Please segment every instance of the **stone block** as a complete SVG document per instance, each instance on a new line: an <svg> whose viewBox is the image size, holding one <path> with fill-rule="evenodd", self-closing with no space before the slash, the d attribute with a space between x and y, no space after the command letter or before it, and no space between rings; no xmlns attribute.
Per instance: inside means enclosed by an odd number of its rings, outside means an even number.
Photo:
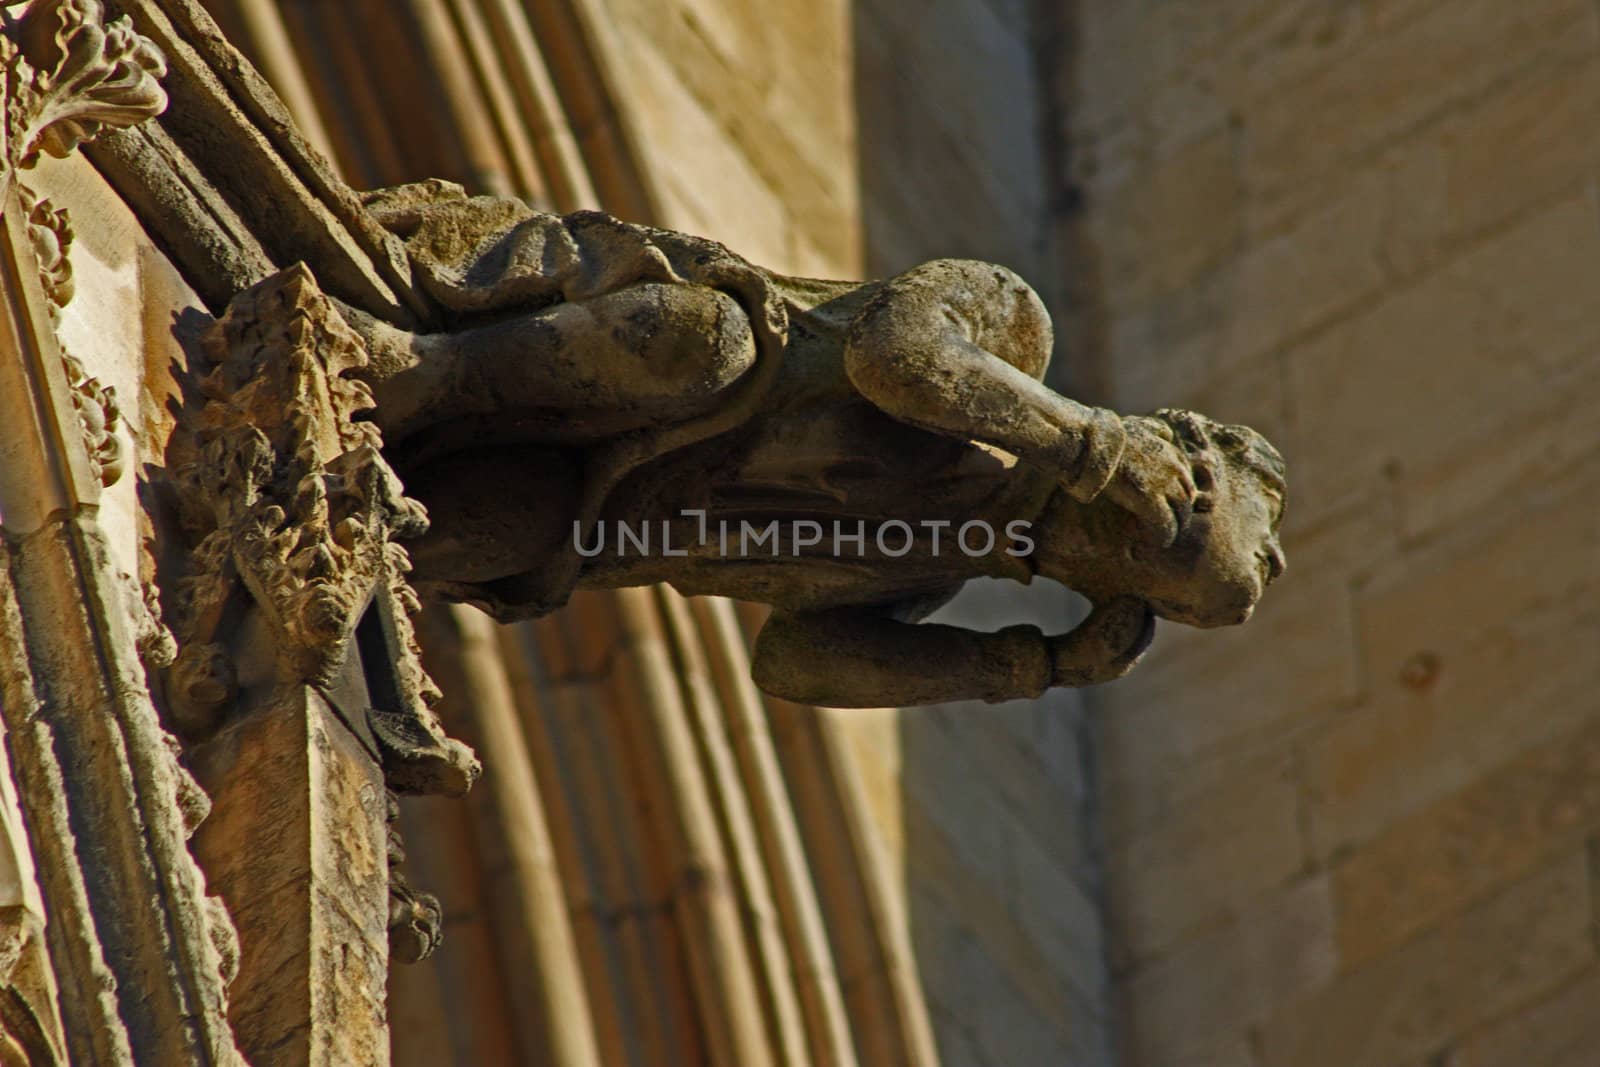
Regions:
<svg viewBox="0 0 1600 1067"><path fill-rule="evenodd" d="M1463 1040L1446 1060L1446 1067L1560 1067L1589 1067L1594 1063L1600 1038L1600 971L1593 970L1550 997Z"/></svg>
<svg viewBox="0 0 1600 1067"><path fill-rule="evenodd" d="M1452 1037L1493 1019L1562 984L1594 963L1588 861L1580 849L1567 855L1463 915L1392 952L1342 974L1326 988L1283 1007L1260 1030L1266 1063L1303 1067L1382 1067L1421 1062L1445 1046Z"/></svg>
<svg viewBox="0 0 1600 1067"><path fill-rule="evenodd" d="M1327 857L1371 837L1390 824L1455 791L1529 747L1573 729L1591 714L1600 663L1573 652L1600 640L1600 609L1595 608L1596 553L1600 548L1600 519L1593 506L1594 487L1578 484L1553 501L1528 501L1485 530L1466 531L1403 557L1377 575L1357 601L1360 651L1370 686L1364 705L1342 715L1306 747L1305 764L1313 842L1319 856Z"/></svg>
<svg viewBox="0 0 1600 1067"><path fill-rule="evenodd" d="M877 51L879 67L864 54L862 60L878 80L901 81L911 88L905 105L922 113L903 115L909 126L942 129L976 159L989 162L999 184L1037 184L1040 174L1012 174L1002 161L1022 151L1037 151L1034 133L1038 112L1032 84L1028 34L1006 24L984 2L919 6L864 0L855 13L856 48ZM864 113L873 114L873 104L862 100ZM938 183L938 173L923 178ZM877 45L864 38L879 37Z"/></svg>
<svg viewBox="0 0 1600 1067"><path fill-rule="evenodd" d="M1360 154L1413 129L1521 67L1592 49L1596 21L1588 0L1530 0L1512 5L1499 0L1461 0L1434 6L1415 19L1397 23L1339 61L1278 92L1263 97L1245 116L1249 132L1246 172L1250 186L1268 197L1314 181Z"/></svg>
<svg viewBox="0 0 1600 1067"><path fill-rule="evenodd" d="M1288 353L1289 402L1296 418L1296 490L1310 499L1335 499L1383 477L1385 470L1434 463L1495 426L1509 406L1546 395L1552 380L1600 344L1600 306L1591 298L1589 280L1600 267L1600 223L1593 200L1584 195L1551 207L1358 317Z"/></svg>
<svg viewBox="0 0 1600 1067"><path fill-rule="evenodd" d="M1449 116L1419 140L1398 145L1384 164L1390 170L1395 203L1406 208L1394 214L1384 247L1386 257L1402 275L1411 275L1440 261L1462 244L1553 198L1569 197L1600 166L1600 144L1588 134L1593 114L1600 112L1600 56L1586 55L1567 62L1535 65L1469 109Z"/></svg>
<svg viewBox="0 0 1600 1067"><path fill-rule="evenodd" d="M1008 835L1008 868L1003 879L1011 898L1013 921L1038 943L1042 954L1063 969L1069 981L1086 1003L1103 1008L1107 998L1104 936L1101 909L1084 884L1063 868L1037 843L1037 828L1020 823L1011 825Z"/></svg>
<svg viewBox="0 0 1600 1067"><path fill-rule="evenodd" d="M1262 895L1244 916L1184 945L1172 955L1138 972L1126 985L1126 1046L1131 1062L1142 1067L1211 1067L1223 1063L1253 1063L1253 1059L1239 1059L1239 1050L1246 1048L1249 1031L1280 1007L1329 983L1336 969L1331 898L1326 880L1314 877L1289 888ZM1182 883L1172 885L1173 892L1184 892Z"/></svg>
<svg viewBox="0 0 1600 1067"><path fill-rule="evenodd" d="M1163 73L1160 57L1155 54L1162 41L1152 35L1143 5L1131 4L1106 5L1093 10L1092 17L1075 18L1073 27L1076 38L1072 63L1061 63L1056 72L1057 98L1073 104L1068 120L1077 132L1135 120L1145 94Z"/></svg>
<svg viewBox="0 0 1600 1067"><path fill-rule="evenodd" d="M963 1008L963 1014L971 1019L971 1032L984 1064L995 1065L1059 1063L1110 1066L1104 1023L1085 1012L1061 1026L1052 1026L1029 1009L1026 999L1004 985L993 981L992 973L979 972L973 978L982 985L983 993Z"/></svg>
<svg viewBox="0 0 1600 1067"><path fill-rule="evenodd" d="M1068 1064L1099 1067L1110 1064L1107 1023L1093 1005L1072 999L1044 1013L993 960L960 920L959 913L914 891L911 903L919 964L938 1046L940 1067L998 1067L1005 1064Z"/></svg>
<svg viewBox="0 0 1600 1067"><path fill-rule="evenodd" d="M1208 790L1183 795L1163 822L1125 839L1107 842L1108 907L1114 957L1122 962L1148 960L1199 932L1236 919L1266 892L1287 884L1306 862L1299 822L1299 796L1288 755L1279 752L1233 768L1229 779Z"/></svg>
<svg viewBox="0 0 1600 1067"><path fill-rule="evenodd" d="M1104 819L1109 840L1146 828L1182 809L1196 790L1226 780L1265 752L1283 751L1289 740L1324 714L1353 699L1358 683L1350 596L1341 575L1303 573L1290 548L1291 573L1265 597L1250 624L1228 631L1191 631L1175 626L1162 626L1147 664L1100 696L1099 763L1104 789Z"/></svg>
<svg viewBox="0 0 1600 1067"><path fill-rule="evenodd" d="M884 4L858 9L855 21L855 71L859 83L874 85L874 92L857 100L859 172L871 270L876 273L912 264L884 261L878 235L886 232L917 259L954 255L1001 260L1025 275L1043 276L1043 247L1037 238L1044 216L1044 166L1034 134L1039 120L1027 46L978 4L948 5L907 20L901 7Z"/></svg>
<svg viewBox="0 0 1600 1067"><path fill-rule="evenodd" d="M901 758L885 777L885 790L893 789L895 805L901 809L902 825L885 832L896 837L910 833L905 827L914 822L937 831L953 851L951 858L993 882L992 892L1003 895L1003 877L1009 865L1007 826L1018 817L1003 803L995 786L974 772L968 751L955 743L951 735L927 719L927 709L909 709L899 714L919 721L904 723L900 737ZM916 863L913 853L920 843L907 837L904 863ZM875 776L880 772L868 771L865 776Z"/></svg>
<svg viewBox="0 0 1600 1067"><path fill-rule="evenodd" d="M1030 936L1007 916L1003 902L990 896L990 889L975 885L970 876L953 878L924 868L910 870L907 881L907 919L926 998L970 1031L986 999L1001 997L1011 1002L1014 1010L1065 1043L1074 1028L1094 1018L1094 1004L1074 982L1065 962L1048 958ZM948 861L933 854L942 850L938 843L919 833L930 861L943 865Z"/></svg>
<svg viewBox="0 0 1600 1067"><path fill-rule="evenodd" d="M1229 361L1226 367L1207 377L1201 387L1180 406L1189 406L1223 423L1240 423L1251 426L1275 444L1292 466L1293 460L1285 393L1283 361L1273 353L1252 360Z"/></svg>
<svg viewBox="0 0 1600 1067"><path fill-rule="evenodd" d="M627 74L630 97L638 102L640 127L652 131L647 147L662 184L664 224L692 233L739 233L740 254L778 271L786 246L787 213L780 200L707 109L691 92L668 57L661 54L652 41L640 39L632 26L622 31L630 61Z"/></svg>
<svg viewBox="0 0 1600 1067"><path fill-rule="evenodd" d="M848 259L853 252L856 180L846 11L838 0L812 5L768 5L760 8L719 0L673 0L663 3L620 0L614 13L632 55L637 48L653 52L694 102L794 214L813 241ZM651 147L658 144L659 132L649 127ZM703 176L714 188L717 178L713 171ZM800 49L786 43L793 40L806 42Z"/></svg>
<svg viewBox="0 0 1600 1067"><path fill-rule="evenodd" d="M1393 565L1403 550L1398 535L1399 523L1398 510L1390 484L1366 487L1345 497L1324 500L1291 491L1289 506L1280 534L1289 559L1290 575L1281 580L1281 588L1293 591L1301 580L1340 579L1353 589L1364 586L1378 569ZM1298 470L1297 457L1301 454L1292 437L1287 444L1290 478L1294 478Z"/></svg>
<svg viewBox="0 0 1600 1067"><path fill-rule="evenodd" d="M1019 701L997 706L956 705L940 716L938 755L930 751L932 739L908 732L902 777L905 789L930 796L930 802L938 804L937 793L952 793L952 781L964 779L972 783L956 793L982 792L1000 808L999 816L1034 836L1030 847L1041 850L1055 866L1085 885L1094 877L1086 829L1077 818L1040 820L1040 813L1080 811L1087 795L1082 766L1076 760L1076 739L1064 728L1048 732L1046 741L1036 741L1038 721L1047 715L1032 703ZM1071 752L1055 753L1053 764L1043 762L1052 756L1046 745L1070 745ZM1051 719L1073 716L1072 710L1057 708Z"/></svg>
<svg viewBox="0 0 1600 1067"><path fill-rule="evenodd" d="M1478 515L1517 506L1520 501L1549 494L1589 465L1600 445L1600 424L1593 416L1595 398L1600 396L1600 358L1589 357L1549 374L1543 389L1511 398L1493 423L1476 436L1428 463L1414 462L1401 469L1396 480L1400 533L1411 543L1421 542L1477 520Z"/></svg>
<svg viewBox="0 0 1600 1067"><path fill-rule="evenodd" d="M1215 273L1201 272L1194 284L1152 296L1142 303L1126 306L1109 303L1095 312L1107 317L1102 342L1097 337L1099 366L1092 371L1106 382L1107 398L1132 411L1146 411L1181 401L1199 392L1212 379L1225 318L1229 277L1224 269Z"/></svg>
<svg viewBox="0 0 1600 1067"><path fill-rule="evenodd" d="M1579 731L1532 750L1391 828L1359 848L1333 871L1333 879L1339 914L1339 948L1347 966L1378 954L1501 885L1520 878L1553 853L1575 848L1600 822L1600 720L1592 719Z"/></svg>
<svg viewBox="0 0 1600 1067"><path fill-rule="evenodd" d="M1154 84L1141 104L1141 120L1148 139L1146 153L1153 167L1162 165L1169 156L1181 153L1193 143L1220 134L1234 134L1233 104L1218 79L1220 71L1217 56L1207 55L1191 65L1183 65Z"/></svg>
<svg viewBox="0 0 1600 1067"><path fill-rule="evenodd" d="M1108 299L1119 306L1137 306L1154 294L1187 284L1194 274L1228 256L1237 241L1240 215L1240 195L1235 169L1232 133L1224 129L1196 141L1145 168L1123 187L1097 195L1087 221L1102 255L1100 282L1108 292Z"/></svg>
<svg viewBox="0 0 1600 1067"><path fill-rule="evenodd" d="M1279 232L1262 236L1228 268L1226 320L1217 361L1218 373L1294 341L1378 293L1388 279L1379 254L1383 232L1391 209L1386 184L1381 175L1365 173L1345 182L1322 204Z"/></svg>
<svg viewBox="0 0 1600 1067"><path fill-rule="evenodd" d="M1339 63L1348 62L1353 51L1369 43L1364 10L1361 5L1318 0L1257 0L1241 5L1247 9L1238 26L1221 45L1222 57L1216 77L1229 99L1242 109L1277 92L1292 92L1298 83L1323 73Z"/></svg>

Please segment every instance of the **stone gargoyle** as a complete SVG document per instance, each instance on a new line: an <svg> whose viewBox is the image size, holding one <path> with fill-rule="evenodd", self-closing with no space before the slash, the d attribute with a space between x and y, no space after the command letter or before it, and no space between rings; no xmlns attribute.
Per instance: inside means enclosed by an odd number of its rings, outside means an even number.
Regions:
<svg viewBox="0 0 1600 1067"><path fill-rule="evenodd" d="M433 527L413 550L421 591L476 604L501 619L537 616L563 605L573 589L667 582L686 594L716 594L766 603L774 609L754 648L754 678L770 694L830 706L910 705L964 699L1003 701L1122 676L1149 645L1156 616L1201 627L1242 623L1285 562L1277 538L1285 493L1283 459L1258 433L1181 410L1129 417L1064 398L1041 383L1052 348L1051 322L1034 290L1002 266L954 259L929 262L883 282L845 283L783 277L754 266L711 241L622 222L598 212L544 215L515 200L466 197L457 187L431 182L368 194L368 209L405 240L418 281L447 317L434 332L406 333L352 310L348 316L372 349L365 369L387 450L410 491L429 507ZM1027 582L1042 574L1083 594L1093 606L1085 621L1060 636L1019 625L988 634L920 621L973 577L992 576Z"/></svg>

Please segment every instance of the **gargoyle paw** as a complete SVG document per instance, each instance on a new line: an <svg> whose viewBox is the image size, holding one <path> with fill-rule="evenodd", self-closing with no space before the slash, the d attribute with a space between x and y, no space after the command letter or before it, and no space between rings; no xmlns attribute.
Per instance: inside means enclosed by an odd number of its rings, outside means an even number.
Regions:
<svg viewBox="0 0 1600 1067"><path fill-rule="evenodd" d="M1154 636L1155 615L1145 601L1132 597L1119 597L1096 606L1087 618L1070 632L1049 639L1052 662L1052 685L1074 687L1099 684L1120 678L1134 666L1148 648Z"/></svg>

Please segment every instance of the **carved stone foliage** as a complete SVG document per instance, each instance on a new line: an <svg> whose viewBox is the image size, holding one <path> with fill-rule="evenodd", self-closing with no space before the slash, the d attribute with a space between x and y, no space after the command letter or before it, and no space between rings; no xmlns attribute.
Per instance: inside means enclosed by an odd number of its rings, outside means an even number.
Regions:
<svg viewBox="0 0 1600 1067"><path fill-rule="evenodd" d="M208 531L195 554L203 569L185 582L185 612L179 638L187 647L214 631L220 609L240 582L268 613L280 642L288 680L329 683L343 661L345 643L391 554L388 535L411 536L425 528L425 513L407 498L379 453L376 427L353 418L372 406L367 387L342 375L365 362L365 350L320 293L308 270L299 266L240 296L207 337L214 368L200 385L208 401L199 418L197 460L180 473L188 521Z"/></svg>
<svg viewBox="0 0 1600 1067"><path fill-rule="evenodd" d="M167 101L159 82L166 72L164 56L151 42L135 33L127 17L106 24L101 0L35 0L0 40L0 94L3 98L4 171L7 183L16 183L52 319L72 299L74 288L70 252L74 233L66 210L53 207L22 184L18 171L33 166L41 152L61 158L105 129L130 126L160 114ZM79 362L67 359L73 403L81 421L92 466L104 486L117 482L123 470L122 447L116 436L120 417L113 390L90 377Z"/></svg>
<svg viewBox="0 0 1600 1067"><path fill-rule="evenodd" d="M366 364L368 352L304 265L297 265L240 294L207 335L207 355L214 367L200 385L207 400L191 429L194 458L177 473L185 521L200 540L192 556L193 573L181 582L175 632L181 648L168 682L179 727L194 736L214 729L236 686L227 632L245 595L258 606L271 629L280 683L331 686L345 664L359 622L372 610L390 685L368 717L392 787L408 792L464 792L478 772L468 749L444 737L432 710L440 694L422 668L410 618L421 607L405 579L411 564L399 541L426 531L426 513L410 498L381 454L378 428L361 418L374 406L367 386L348 375Z"/></svg>
<svg viewBox="0 0 1600 1067"><path fill-rule="evenodd" d="M64 362L67 369L72 401L80 423L92 468L103 486L114 485L123 474L125 462L123 445L118 433L121 422L121 415L113 387L105 386L87 372L82 363L69 354L64 354Z"/></svg>
<svg viewBox="0 0 1600 1067"><path fill-rule="evenodd" d="M8 163L28 168L42 151L61 159L105 129L128 127L160 114L167 102L159 81L166 73L165 59L158 48L135 32L126 16L107 25L101 0L37 0L20 19L15 36L0 43L0 58L6 69L5 131Z"/></svg>
<svg viewBox="0 0 1600 1067"><path fill-rule="evenodd" d="M56 209L46 200L39 200L31 190L22 185L19 190L29 227L29 237L40 267L41 278L53 318L69 303L75 292L70 254L74 234L70 218L65 208Z"/></svg>
<svg viewBox="0 0 1600 1067"><path fill-rule="evenodd" d="M117 433L122 421L114 389L96 380L78 359L63 351L72 403L80 421L90 464L101 484L108 487L119 481L124 469L123 445ZM60 314L76 293L70 254L75 235L68 212L39 197L24 185L18 184L18 193L27 220L29 241L36 256L52 322L59 322Z"/></svg>

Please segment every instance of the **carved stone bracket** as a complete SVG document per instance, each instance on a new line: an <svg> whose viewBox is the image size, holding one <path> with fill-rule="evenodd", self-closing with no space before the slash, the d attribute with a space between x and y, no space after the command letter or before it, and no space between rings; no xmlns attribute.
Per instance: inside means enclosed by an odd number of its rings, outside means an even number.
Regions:
<svg viewBox="0 0 1600 1067"><path fill-rule="evenodd" d="M262 682L260 665L242 665L264 626L275 660L271 684L277 691L310 686L320 690L370 757L371 771L389 790L387 913L375 921L388 928L389 950L397 961L414 962L431 954L440 937L438 900L412 888L398 868L403 859L394 793L465 793L480 771L469 748L444 736L433 708L441 694L423 668L411 620L421 606L407 579L410 562L400 540L426 531L426 513L409 498L381 453L379 430L363 417L374 405L366 384L347 375L366 365L369 353L304 264L280 272L238 295L205 336L205 355L213 367L200 384L206 401L176 447L189 453L177 472L181 512L196 543L189 576L179 582L175 623L180 652L167 676L170 707L178 728L196 742L216 734L224 748L229 733L220 730L232 707L262 707L248 695Z"/></svg>
<svg viewBox="0 0 1600 1067"><path fill-rule="evenodd" d="M376 426L360 419L373 405L367 386L346 374L366 364L367 351L303 264L295 266L240 294L206 337L213 369L201 384L208 401L193 426L194 457L177 475L185 519L198 540L191 576L181 581L175 631L181 648L169 680L179 727L194 736L214 729L237 684L225 632L244 596L260 608L273 634L280 683L332 686L343 668L359 624L371 608L377 616L377 654L388 661L390 681L382 709L370 713L370 729L392 786L404 792L463 793L479 772L468 748L445 737L432 710L440 695L422 667L410 619L420 606L405 577L411 566L400 540L426 531L426 513L410 499L379 450L381 440Z"/></svg>

